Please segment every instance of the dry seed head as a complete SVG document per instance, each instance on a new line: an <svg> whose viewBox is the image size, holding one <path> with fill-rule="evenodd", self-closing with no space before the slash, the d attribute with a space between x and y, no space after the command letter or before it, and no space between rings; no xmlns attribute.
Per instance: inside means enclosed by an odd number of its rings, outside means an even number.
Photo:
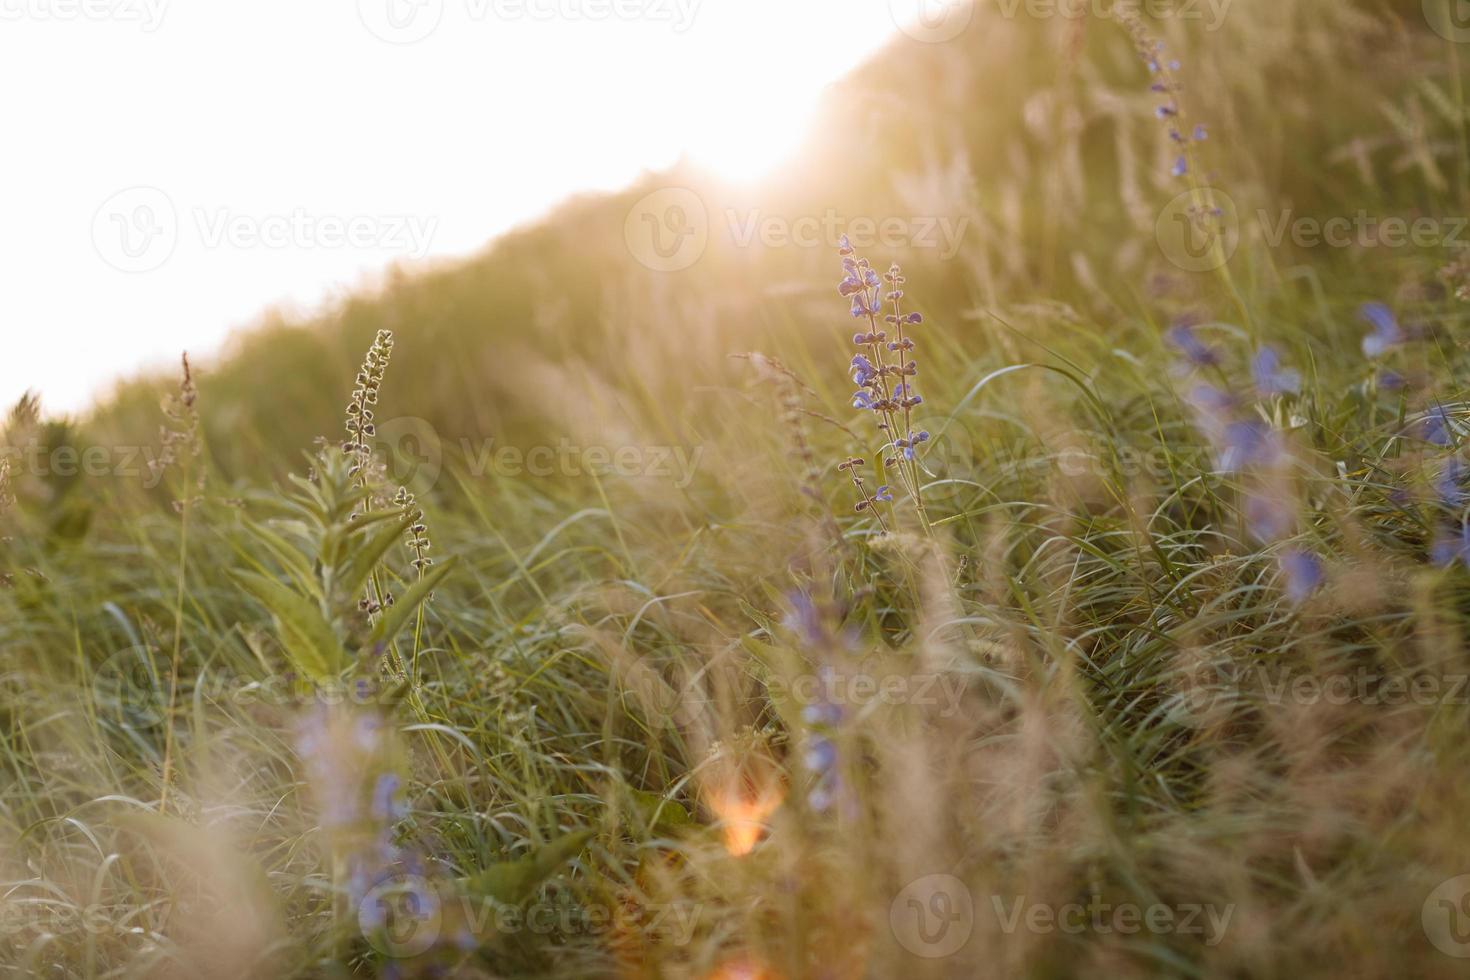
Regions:
<svg viewBox="0 0 1470 980"><path fill-rule="evenodd" d="M346 438L342 450L354 459L350 473L354 478L365 479L363 471L373 453L369 441L375 435L374 414L371 406L376 404L383 377L392 354L393 338L391 331L380 330L366 355L362 367L356 375L354 389L346 410Z"/></svg>
<svg viewBox="0 0 1470 980"><path fill-rule="evenodd" d="M416 497L404 487L400 487L393 501L405 518L412 518L413 522L406 531L406 544L414 556L411 564L421 577L425 570L433 564L433 560L425 556L432 546L424 519L424 512L416 506Z"/></svg>

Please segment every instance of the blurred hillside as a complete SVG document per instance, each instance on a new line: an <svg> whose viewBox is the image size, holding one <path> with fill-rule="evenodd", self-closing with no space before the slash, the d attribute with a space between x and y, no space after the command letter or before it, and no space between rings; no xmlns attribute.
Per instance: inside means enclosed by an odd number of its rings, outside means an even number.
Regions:
<svg viewBox="0 0 1470 980"><path fill-rule="evenodd" d="M902 261L927 310L978 378L988 350L1017 343L1005 324L1037 337L1082 326L1124 338L1182 311L1231 312L1213 281L1179 272L1152 244L1150 230L1179 185L1169 174L1173 151L1154 113L1149 77L1123 28L1108 19L1026 16L1026 5L981 4L963 35L941 44L899 35L877 59L832 90L818 129L791 165L758 186L735 186L688 168L652 175L620 195L575 198L539 223L499 238L478 255L424 274L387 273L381 285L310 321L271 317L236 339L226 357L202 366L202 404L211 454L227 478L295 464L295 450L338 431L355 363L378 329L393 329L399 341L380 416L425 419L450 448L491 439L520 443L564 434L607 441L638 432L665 442L692 441L692 433L656 430L712 424L733 405L712 391L737 382L745 369L727 355L753 349L780 351L831 406L843 404L834 380L846 324L836 291L835 236L857 221L897 221L897 235L866 250L880 264ZM1207 8L1149 22L1181 69L1190 117L1208 128L1202 176L1236 202L1246 238L1261 234L1256 212L1326 217L1345 195L1382 215L1420 215L1432 196L1467 187L1464 124L1451 105L1456 79L1416 0L1319 4L1235 0L1215 25ZM625 231L644 196L670 187L688 189L701 202L708 245L688 268L657 272L630 249ZM1382 259L1382 249L1318 250L1313 273L1337 281L1302 283L1292 271L1299 257L1287 241L1267 266L1243 257L1233 272L1253 287L1334 294L1351 308L1359 270ZM154 377L126 385L90 424L93 438L117 446L155 439L158 397L175 379ZM1431 247L1405 285L1408 299L1443 261L1445 249ZM1326 342L1355 344L1356 324L1317 326ZM803 219L817 237L794 245L779 237ZM751 233L756 218L775 218L775 234ZM622 433L584 431L612 419L627 426Z"/></svg>

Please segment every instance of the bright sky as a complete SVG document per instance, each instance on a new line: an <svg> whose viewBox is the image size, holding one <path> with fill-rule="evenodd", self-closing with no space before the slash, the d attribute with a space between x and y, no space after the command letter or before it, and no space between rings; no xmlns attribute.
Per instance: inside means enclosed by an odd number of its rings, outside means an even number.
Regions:
<svg viewBox="0 0 1470 980"><path fill-rule="evenodd" d="M722 175L743 179L770 170L797 144L821 91L887 41L916 5L945 5L943 0L0 0L0 125L6 148L0 180L0 319L6 344L0 358L0 404L36 387L50 410L80 410L110 378L172 361L183 348L206 355L232 330L276 303L307 311L398 260L463 255L578 189L617 189L645 170L669 166L684 152Z"/></svg>

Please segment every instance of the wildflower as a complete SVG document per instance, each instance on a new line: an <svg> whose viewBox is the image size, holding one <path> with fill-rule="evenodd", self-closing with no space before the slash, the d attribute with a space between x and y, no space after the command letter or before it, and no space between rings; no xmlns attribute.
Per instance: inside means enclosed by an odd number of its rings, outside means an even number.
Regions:
<svg viewBox="0 0 1470 980"><path fill-rule="evenodd" d="M820 773L831 769L837 763L837 749L830 739L819 736L809 740L803 756L804 763L808 769Z"/></svg>
<svg viewBox="0 0 1470 980"><path fill-rule="evenodd" d="M1165 340L1180 352L1187 362L1196 367L1208 367L1218 363L1218 357L1215 351L1202 342L1197 336L1191 324L1183 320L1172 325L1165 333Z"/></svg>
<svg viewBox="0 0 1470 980"><path fill-rule="evenodd" d="M920 431L911 437L897 440L895 445L902 453L906 460L913 460L918 446L930 439L930 434L926 431Z"/></svg>
<svg viewBox="0 0 1470 980"><path fill-rule="evenodd" d="M1457 509L1463 506L1466 500L1465 484L1466 476L1466 468L1460 459L1452 457L1445 464L1433 483L1436 498L1446 508Z"/></svg>
<svg viewBox="0 0 1470 980"><path fill-rule="evenodd" d="M1301 377L1299 371L1282 368L1279 354L1271 346L1263 346L1257 352L1251 363L1251 369L1257 391L1263 398L1278 394L1299 393L1301 388Z"/></svg>
<svg viewBox="0 0 1470 980"><path fill-rule="evenodd" d="M1289 497L1275 493L1254 493L1248 499L1246 505L1246 519L1252 534L1262 542L1276 541L1290 532L1295 519Z"/></svg>
<svg viewBox="0 0 1470 980"><path fill-rule="evenodd" d="M375 821L398 821L407 815L407 808L395 798L402 781L396 773L386 773L378 777L374 787L370 814Z"/></svg>
<svg viewBox="0 0 1470 980"><path fill-rule="evenodd" d="M1165 100L1154 108L1155 117L1168 125L1167 133L1170 140L1185 151L1177 157L1171 169L1171 175L1177 178L1186 176L1190 171L1189 148L1192 143L1203 142L1207 136L1204 125L1197 125L1191 129L1184 124L1184 111L1177 95L1184 89L1176 76L1182 69L1182 62L1177 59L1162 61L1160 56L1164 48L1163 42L1152 37L1143 21L1135 12L1122 10L1120 4L1115 10L1115 16L1130 33L1140 57L1155 80L1150 83L1149 90Z"/></svg>
<svg viewBox="0 0 1470 980"><path fill-rule="evenodd" d="M1228 393L1210 384L1202 383L1195 386L1188 394L1187 400L1194 413L1194 425L1212 445L1218 446L1234 416L1236 402Z"/></svg>
<svg viewBox="0 0 1470 980"><path fill-rule="evenodd" d="M831 686L832 669L824 667L818 672L822 682L821 692L813 703L804 706L802 714L804 722L816 730L807 737L803 757L803 765L816 778L808 797L808 802L814 812L823 813L831 807L841 793L841 779L839 771L839 753L835 742L825 732L834 728L843 720L844 712L827 693Z"/></svg>
<svg viewBox="0 0 1470 980"><path fill-rule="evenodd" d="M1226 425L1220 444L1220 468L1226 472L1236 472L1248 465L1269 465L1279 460L1282 450L1279 437L1269 425L1259 420L1234 421Z"/></svg>
<svg viewBox="0 0 1470 980"><path fill-rule="evenodd" d="M1449 568L1458 561L1470 566L1470 524L1462 522L1458 532L1442 531L1431 546L1430 555L1432 562L1440 567Z"/></svg>
<svg viewBox="0 0 1470 980"><path fill-rule="evenodd" d="M367 759L378 749L378 731L365 714L349 720L342 716L332 717L326 710L319 708L303 718L297 733L296 745L298 753L305 762L308 781L315 791L323 826L329 830L349 827L362 819L361 778Z"/></svg>
<svg viewBox="0 0 1470 980"><path fill-rule="evenodd" d="M1279 566L1286 579L1286 592L1292 602L1302 602L1321 586L1324 576L1321 562L1317 556L1308 551L1300 549L1289 549L1279 557Z"/></svg>
<svg viewBox="0 0 1470 980"><path fill-rule="evenodd" d="M1452 444L1452 430L1449 415L1442 406L1436 405L1429 410L1421 421L1424 441L1437 446L1448 446Z"/></svg>
<svg viewBox="0 0 1470 980"><path fill-rule="evenodd" d="M877 425L896 452L889 465L903 459L899 469L901 481L922 514L923 506L919 490L917 448L929 439L929 433L913 429L912 411L924 402L909 379L918 375L918 360L909 356L917 347L905 329L923 323L921 314L903 309L905 277L896 263L880 278L865 258L856 258L849 239L844 235L838 242L844 278L839 283L839 294L852 297L852 311L855 316L869 316L869 330L853 335L853 343L863 349L850 360L850 375L859 389L852 394L852 407L873 412L878 416ZM870 497L850 461L839 468L850 472L862 498L856 506L858 512L869 510L878 501L892 499L888 487L882 489L889 496ZM884 322L895 330L895 339L889 342L887 330L879 330L878 316L884 308Z"/></svg>
<svg viewBox="0 0 1470 980"><path fill-rule="evenodd" d="M872 510L878 520L881 530L887 531L886 523L881 513L876 508L876 502L891 502L893 497L889 486L881 486L875 494L870 496L866 488L865 479L856 471L866 462L860 457L850 457L842 463L838 464L838 470L849 473L852 483L861 498L855 506L855 511L859 513Z"/></svg>
<svg viewBox="0 0 1470 980"><path fill-rule="evenodd" d="M1372 326L1372 331L1362 339L1362 348L1366 357L1373 358L1379 357L1389 349L1402 343L1404 339L1403 333L1395 316L1387 306L1378 302L1369 302L1360 307L1360 317Z"/></svg>
<svg viewBox="0 0 1470 980"><path fill-rule="evenodd" d="M824 645L828 638L820 612L815 602L804 592L794 591L787 595L789 611L785 619L786 628L794 630L805 643L814 646Z"/></svg>

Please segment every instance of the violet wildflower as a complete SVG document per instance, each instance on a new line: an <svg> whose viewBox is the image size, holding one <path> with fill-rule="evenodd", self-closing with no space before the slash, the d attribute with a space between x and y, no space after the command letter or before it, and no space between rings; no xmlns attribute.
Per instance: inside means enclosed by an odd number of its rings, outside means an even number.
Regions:
<svg viewBox="0 0 1470 980"><path fill-rule="evenodd" d="M1427 412L1421 422L1424 441L1437 446L1447 447L1451 445L1453 441L1450 417L1443 406L1436 405Z"/></svg>
<svg viewBox="0 0 1470 980"><path fill-rule="evenodd" d="M832 740L821 735L816 735L807 740L807 750L803 755L803 761L816 779L816 784L807 795L807 804L817 813L825 813L832 808L842 784L836 766L838 759Z"/></svg>
<svg viewBox="0 0 1470 980"><path fill-rule="evenodd" d="M1249 465L1258 466L1271 465L1279 460L1282 450L1279 437L1273 428L1266 423L1258 420L1245 420L1227 423L1218 449L1220 468L1226 472L1235 472Z"/></svg>
<svg viewBox="0 0 1470 980"><path fill-rule="evenodd" d="M1377 358L1393 347L1403 343L1404 335L1394 314L1385 304L1378 302L1370 302L1362 305L1359 310L1360 318L1370 324L1373 330L1362 339L1362 350L1368 358Z"/></svg>
<svg viewBox="0 0 1470 980"><path fill-rule="evenodd" d="M1431 546L1430 557L1433 563L1441 567L1448 568L1460 561L1470 567L1470 523L1461 523L1458 531L1442 531Z"/></svg>
<svg viewBox="0 0 1470 980"><path fill-rule="evenodd" d="M1450 509L1458 509L1464 506L1466 499L1465 483L1466 479L1466 467L1459 458L1450 457L1433 482L1435 495L1441 505Z"/></svg>
<svg viewBox="0 0 1470 980"><path fill-rule="evenodd" d="M804 592L794 591L787 596L789 611L785 619L786 628L794 630L805 643L814 646L825 645L828 640L828 635L823 624L821 614L815 602Z"/></svg>
<svg viewBox="0 0 1470 980"><path fill-rule="evenodd" d="M828 738L818 736L810 740L803 755L804 765L815 772L824 772L835 766L837 759L837 753L835 745Z"/></svg>
<svg viewBox="0 0 1470 980"><path fill-rule="evenodd" d="M838 293L852 297L854 315L869 317L868 330L854 334L853 343L861 349L850 361L850 374L858 389L852 396L852 407L876 413L877 426L896 455L884 458L887 465L897 467L902 485L913 500L927 531L928 525L920 492L918 448L931 437L927 432L913 428L913 410L924 402L911 381L918 374L918 362L910 356L916 345L905 329L923 323L923 317L917 312L905 311L902 304L906 279L896 263L880 278L865 258L857 257L846 234L838 241L843 274ZM886 500L892 497L870 498L854 468L854 458L838 468L850 472L862 498L856 507L859 512L870 509L877 500ZM880 312L886 327L879 327Z"/></svg>
<svg viewBox="0 0 1470 980"><path fill-rule="evenodd" d="M1143 20L1134 12L1117 9L1114 15L1130 34L1140 57L1153 77L1148 90L1164 100L1153 110L1156 118L1166 123L1169 140L1182 150L1171 168L1171 175L1177 178L1190 174L1190 147L1207 139L1204 125L1197 125L1191 128L1184 124L1184 110L1179 97L1184 88L1176 75L1183 69L1179 59L1161 60L1164 43L1150 34Z"/></svg>
<svg viewBox="0 0 1470 980"><path fill-rule="evenodd" d="M1196 427L1212 445L1218 446L1222 439L1226 429L1234 416L1235 402L1230 394L1212 385L1203 383L1195 386L1187 396L1187 400L1194 413Z"/></svg>
<svg viewBox="0 0 1470 980"><path fill-rule="evenodd" d="M840 794L839 754L835 743L829 733L842 721L845 714L840 706L833 701L829 694L832 684L832 669L825 666L817 671L821 681L820 692L812 703L805 705L802 712L803 721L813 729L805 741L803 764L816 780L808 795L808 803L815 812L821 813L829 810Z"/></svg>
<svg viewBox="0 0 1470 980"><path fill-rule="evenodd" d="M1276 350L1269 346L1262 346L1251 361L1251 370L1257 391L1263 398L1279 394L1298 394L1301 389L1301 375L1297 370L1282 368L1280 357Z"/></svg>
<svg viewBox="0 0 1470 980"><path fill-rule="evenodd" d="M295 745L304 765L306 780L317 805L318 818L334 853L342 859L341 885L361 916L367 931L381 927L387 912L368 900L379 886L409 876L419 879L428 874L418 854L394 842L394 824L407 814L398 796L402 785L401 776L383 768L390 755L389 737L381 717L373 713L332 710L320 705L300 721Z"/></svg>
<svg viewBox="0 0 1470 980"><path fill-rule="evenodd" d="M398 821L407 815L407 807L396 798L402 779L395 773L386 773L378 777L374 787L370 814L376 821Z"/></svg>
<svg viewBox="0 0 1470 980"><path fill-rule="evenodd" d="M1282 553L1279 559L1279 565L1282 573L1285 577L1287 594L1291 601L1299 603L1305 600L1321 586L1324 578L1323 568L1320 559L1309 551L1293 548Z"/></svg>
<svg viewBox="0 0 1470 980"><path fill-rule="evenodd" d="M1194 410L1196 426L1215 449L1218 468L1223 472L1238 472L1248 466L1268 466L1279 462L1283 454L1283 448L1279 434L1268 424L1258 418L1245 419L1238 417L1236 399L1228 393L1208 384L1199 384L1191 391L1188 400Z"/></svg>
<svg viewBox="0 0 1470 980"><path fill-rule="evenodd" d="M1290 498L1279 493L1252 493L1246 503L1246 520L1252 534L1260 541L1267 542L1278 540L1291 532L1295 519Z"/></svg>
<svg viewBox="0 0 1470 980"><path fill-rule="evenodd" d="M890 487L886 485L879 487L875 494L869 495L864 478L858 472L858 468L866 464L861 457L850 457L838 465L838 470L849 474L852 483L861 498L855 506L855 511L859 513L870 511L875 515L882 530L886 533L887 529L886 522L876 507L877 502L891 502L893 498Z"/></svg>
<svg viewBox="0 0 1470 980"><path fill-rule="evenodd" d="M1178 321L1165 332L1165 341L1178 350L1188 363L1197 367L1209 367L1218 363L1218 357L1215 351L1198 338L1191 323L1184 321Z"/></svg>

